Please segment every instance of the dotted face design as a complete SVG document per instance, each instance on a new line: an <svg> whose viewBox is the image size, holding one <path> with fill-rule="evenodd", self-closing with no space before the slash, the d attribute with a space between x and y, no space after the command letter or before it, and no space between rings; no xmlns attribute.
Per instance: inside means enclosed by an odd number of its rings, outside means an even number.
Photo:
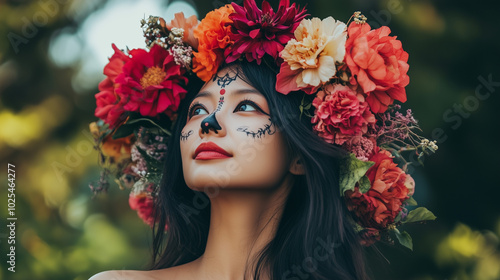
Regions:
<svg viewBox="0 0 500 280"><path fill-rule="evenodd" d="M201 124L202 134L207 133L212 129L216 134L218 134L218 130L221 130L221 127L218 122L215 116L216 113L221 109L224 102L224 98L222 95L219 100L217 108L201 122Z"/></svg>
<svg viewBox="0 0 500 280"><path fill-rule="evenodd" d="M236 80L239 75L239 71L237 68L235 73L228 72L223 76L219 76L215 74L212 80L213 82L217 82L217 85L221 87L220 92L221 97L220 97L217 108L201 122L202 133L209 133L210 130L213 130L217 134L221 127L218 122L216 118L216 113L221 110L222 106L224 102L224 98L225 97L221 96L225 94L225 87L232 83L232 82Z"/></svg>

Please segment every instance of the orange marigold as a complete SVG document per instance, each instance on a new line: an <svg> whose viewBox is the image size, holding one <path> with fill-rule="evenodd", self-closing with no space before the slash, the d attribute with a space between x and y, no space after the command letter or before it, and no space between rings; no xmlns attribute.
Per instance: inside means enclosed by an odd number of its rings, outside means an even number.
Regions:
<svg viewBox="0 0 500 280"><path fill-rule="evenodd" d="M194 37L199 41L198 52L193 52L193 70L201 80L208 81L217 71L224 58L224 49L233 43L230 39L230 25L232 21L229 17L230 14L234 12L234 8L228 4L207 14L205 18L200 22L194 31Z"/></svg>

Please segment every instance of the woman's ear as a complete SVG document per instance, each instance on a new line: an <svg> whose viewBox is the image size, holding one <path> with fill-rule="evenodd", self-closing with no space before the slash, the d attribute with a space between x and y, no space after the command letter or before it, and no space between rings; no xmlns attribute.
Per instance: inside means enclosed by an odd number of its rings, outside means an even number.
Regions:
<svg viewBox="0 0 500 280"><path fill-rule="evenodd" d="M292 161L290 165L289 172L295 175L304 175L305 173L305 169L303 164L302 163L302 159L298 156L292 160Z"/></svg>

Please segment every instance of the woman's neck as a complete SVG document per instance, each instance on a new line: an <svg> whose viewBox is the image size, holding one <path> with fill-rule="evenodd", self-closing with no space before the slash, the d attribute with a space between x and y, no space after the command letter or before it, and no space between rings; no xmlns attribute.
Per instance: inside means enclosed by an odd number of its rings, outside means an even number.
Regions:
<svg viewBox="0 0 500 280"><path fill-rule="evenodd" d="M252 279L255 261L258 253L273 239L288 195L291 175L289 174L285 178L280 186L271 190L267 189L232 189L224 188L211 198L211 213L210 226L206 249L203 255L195 261L199 273L206 279L211 279L230 280L242 279L246 272L246 279Z"/></svg>

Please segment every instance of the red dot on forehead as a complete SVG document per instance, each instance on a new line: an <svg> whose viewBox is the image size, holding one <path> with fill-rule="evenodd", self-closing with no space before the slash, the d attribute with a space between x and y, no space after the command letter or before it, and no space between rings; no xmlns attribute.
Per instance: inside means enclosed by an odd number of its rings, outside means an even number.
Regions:
<svg viewBox="0 0 500 280"><path fill-rule="evenodd" d="M221 95L224 95L225 93L225 89L221 89L220 92Z"/></svg>

